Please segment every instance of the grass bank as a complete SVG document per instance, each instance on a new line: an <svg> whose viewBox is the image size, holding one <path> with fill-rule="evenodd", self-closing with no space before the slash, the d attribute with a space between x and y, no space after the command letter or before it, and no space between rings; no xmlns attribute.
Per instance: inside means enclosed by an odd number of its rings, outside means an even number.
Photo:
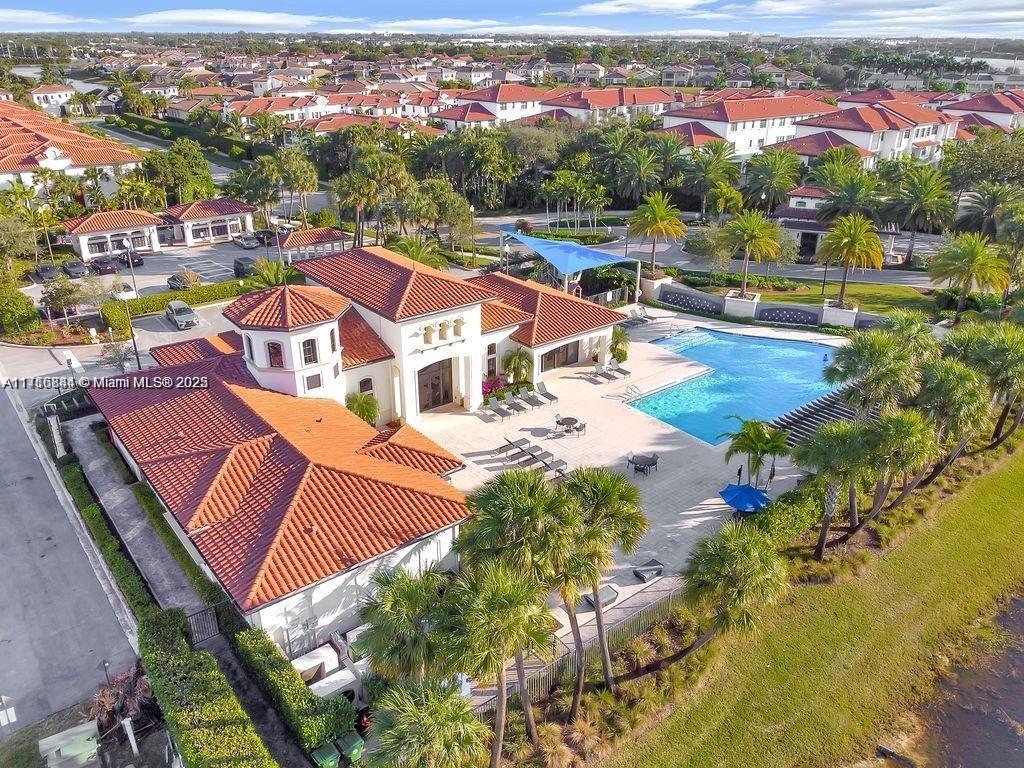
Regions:
<svg viewBox="0 0 1024 768"><path fill-rule="evenodd" d="M849 282L847 285L846 300L855 304L863 311L877 313L886 313L898 308L915 309L927 313L933 313L935 308L933 300L912 287L899 285L871 283ZM822 295L820 281L795 280L805 287L794 291L776 291L757 289L763 302L793 303L815 305L821 304L823 299L835 299L838 294L840 283L831 281L826 283L824 295ZM728 288L715 287L712 291L721 295Z"/></svg>
<svg viewBox="0 0 1024 768"><path fill-rule="evenodd" d="M930 520L856 579L839 584L798 587L786 603L768 614L760 636L744 640L732 639L722 644L719 662L700 691L637 741L620 747L607 768L742 765L748 768L791 766L830 766L870 754L895 717L918 701L929 687L936 658L946 640L965 631L1000 596L1024 580L1024 560L1020 555L1020 533L1024 520L1018 490L1024 481L1024 452L1008 458L1000 470L971 483Z"/></svg>

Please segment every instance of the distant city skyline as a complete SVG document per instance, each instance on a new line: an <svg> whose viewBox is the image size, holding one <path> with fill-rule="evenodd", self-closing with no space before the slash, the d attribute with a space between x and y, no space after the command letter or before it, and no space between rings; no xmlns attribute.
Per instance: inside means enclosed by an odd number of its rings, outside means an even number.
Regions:
<svg viewBox="0 0 1024 768"><path fill-rule="evenodd" d="M105 0L73 7L66 2L43 0L30 6L0 8L0 30L7 32L70 31L230 32L235 31L297 33L308 32L449 34L467 36L498 34L544 34L581 37L633 34L722 37L730 32L836 37L921 36L952 37L1024 37L1024 6L1017 0L869 0L840 4L825 0L525 0L513 7L454 0L444 6L444 16L425 15L422 4L399 0L377 6L369 13L365 5L334 6L302 0L289 3L287 12L280 10L280 5L263 0L212 7L185 7L179 0L133 3L130 14L123 3Z"/></svg>

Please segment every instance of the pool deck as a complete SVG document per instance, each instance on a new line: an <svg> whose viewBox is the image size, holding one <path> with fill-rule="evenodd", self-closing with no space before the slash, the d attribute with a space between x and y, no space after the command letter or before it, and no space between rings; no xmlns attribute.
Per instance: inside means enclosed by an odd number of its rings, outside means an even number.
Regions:
<svg viewBox="0 0 1024 768"><path fill-rule="evenodd" d="M839 347L846 339L804 331L732 324L650 308L648 313L659 320L631 330L629 358L625 365L633 374L610 383L592 376L593 366L575 366L551 372L544 378L549 390L559 397L559 401L504 420L451 408L424 415L422 430L441 445L463 457L467 467L452 476L453 485L469 493L502 470L516 466L493 453L506 440L525 438L568 464L568 470L585 465L602 465L626 471L627 453L659 453L659 469L648 476L630 475L639 487L650 528L633 555L620 555L606 579L620 594L608 623L665 593L669 580L684 566L697 541L713 532L732 513L717 496L719 489L736 479L736 469L745 462L740 457L724 462L727 443L714 447L628 405L626 388L632 384L644 394L708 371L706 366L688 360L664 347L647 342L698 326L759 337L810 341ZM654 557L665 565L665 577L643 585L631 574L632 568ZM799 472L786 460L778 462L776 478L769 491L773 497L793 487ZM555 415L572 416L587 424L586 434L578 437L555 431ZM592 613L580 616L587 625L593 621ZM562 620L564 633L564 614L558 609L555 616Z"/></svg>

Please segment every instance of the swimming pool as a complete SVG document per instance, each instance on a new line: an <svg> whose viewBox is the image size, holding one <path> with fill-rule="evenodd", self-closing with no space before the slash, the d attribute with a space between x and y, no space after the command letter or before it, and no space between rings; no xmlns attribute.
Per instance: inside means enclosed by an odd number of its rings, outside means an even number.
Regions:
<svg viewBox="0 0 1024 768"><path fill-rule="evenodd" d="M704 329L698 329L653 342L680 355L710 367L711 372L652 393L632 402L631 406L714 446L724 442L723 433L734 431L738 425L731 416L771 420L832 391L822 378L823 369L832 353L832 348L822 344L747 336Z"/></svg>

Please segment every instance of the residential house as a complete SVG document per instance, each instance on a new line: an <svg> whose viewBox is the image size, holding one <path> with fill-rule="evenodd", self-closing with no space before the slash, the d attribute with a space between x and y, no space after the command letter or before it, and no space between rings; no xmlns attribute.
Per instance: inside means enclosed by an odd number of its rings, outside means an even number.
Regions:
<svg viewBox="0 0 1024 768"><path fill-rule="evenodd" d="M774 144L766 146L765 149L784 149L794 152L804 165L808 165L828 150L850 147L862 158L863 167L869 169L875 167L876 158L874 153L856 144L831 130L825 130L819 132L801 136Z"/></svg>
<svg viewBox="0 0 1024 768"><path fill-rule="evenodd" d="M661 71L661 75L660 84L664 87L679 87L688 85L693 79L695 74L695 69L693 66L684 64L675 64L664 67Z"/></svg>
<svg viewBox="0 0 1024 768"><path fill-rule="evenodd" d="M37 105L45 111L52 113L59 114L62 108L69 104L75 93L72 87L65 85L40 85L30 90L29 95L33 104Z"/></svg>
<svg viewBox="0 0 1024 768"><path fill-rule="evenodd" d="M819 210L827 201L831 194L826 188L814 186L799 186L789 191L787 202L777 207L772 215L780 224L785 232L797 242L799 255L806 259L813 258L817 251L821 238L828 229L828 225L817 218Z"/></svg>
<svg viewBox="0 0 1024 768"><path fill-rule="evenodd" d="M960 116L973 113L1005 129L1012 130L1024 126L1024 90L1014 89L997 93L979 94L971 98L938 108L944 114L955 116Z"/></svg>
<svg viewBox="0 0 1024 768"><path fill-rule="evenodd" d="M490 123L499 124L545 111L541 103L549 94L543 90L518 84L501 84L462 93L455 97L455 105L476 105L491 114ZM486 117L478 110L474 110L472 116L478 122L486 122ZM446 119L437 114L438 119Z"/></svg>
<svg viewBox="0 0 1024 768"><path fill-rule="evenodd" d="M786 78L786 72L781 68L769 63L765 63L755 67L754 72L759 75L767 75L771 80L775 88L782 88L787 85Z"/></svg>
<svg viewBox="0 0 1024 768"><path fill-rule="evenodd" d="M597 124L614 117L634 119L641 114L656 116L662 114L665 109L677 104L675 94L664 89L655 87L624 87L615 88L569 90L540 102L545 112L561 110L580 122Z"/></svg>

